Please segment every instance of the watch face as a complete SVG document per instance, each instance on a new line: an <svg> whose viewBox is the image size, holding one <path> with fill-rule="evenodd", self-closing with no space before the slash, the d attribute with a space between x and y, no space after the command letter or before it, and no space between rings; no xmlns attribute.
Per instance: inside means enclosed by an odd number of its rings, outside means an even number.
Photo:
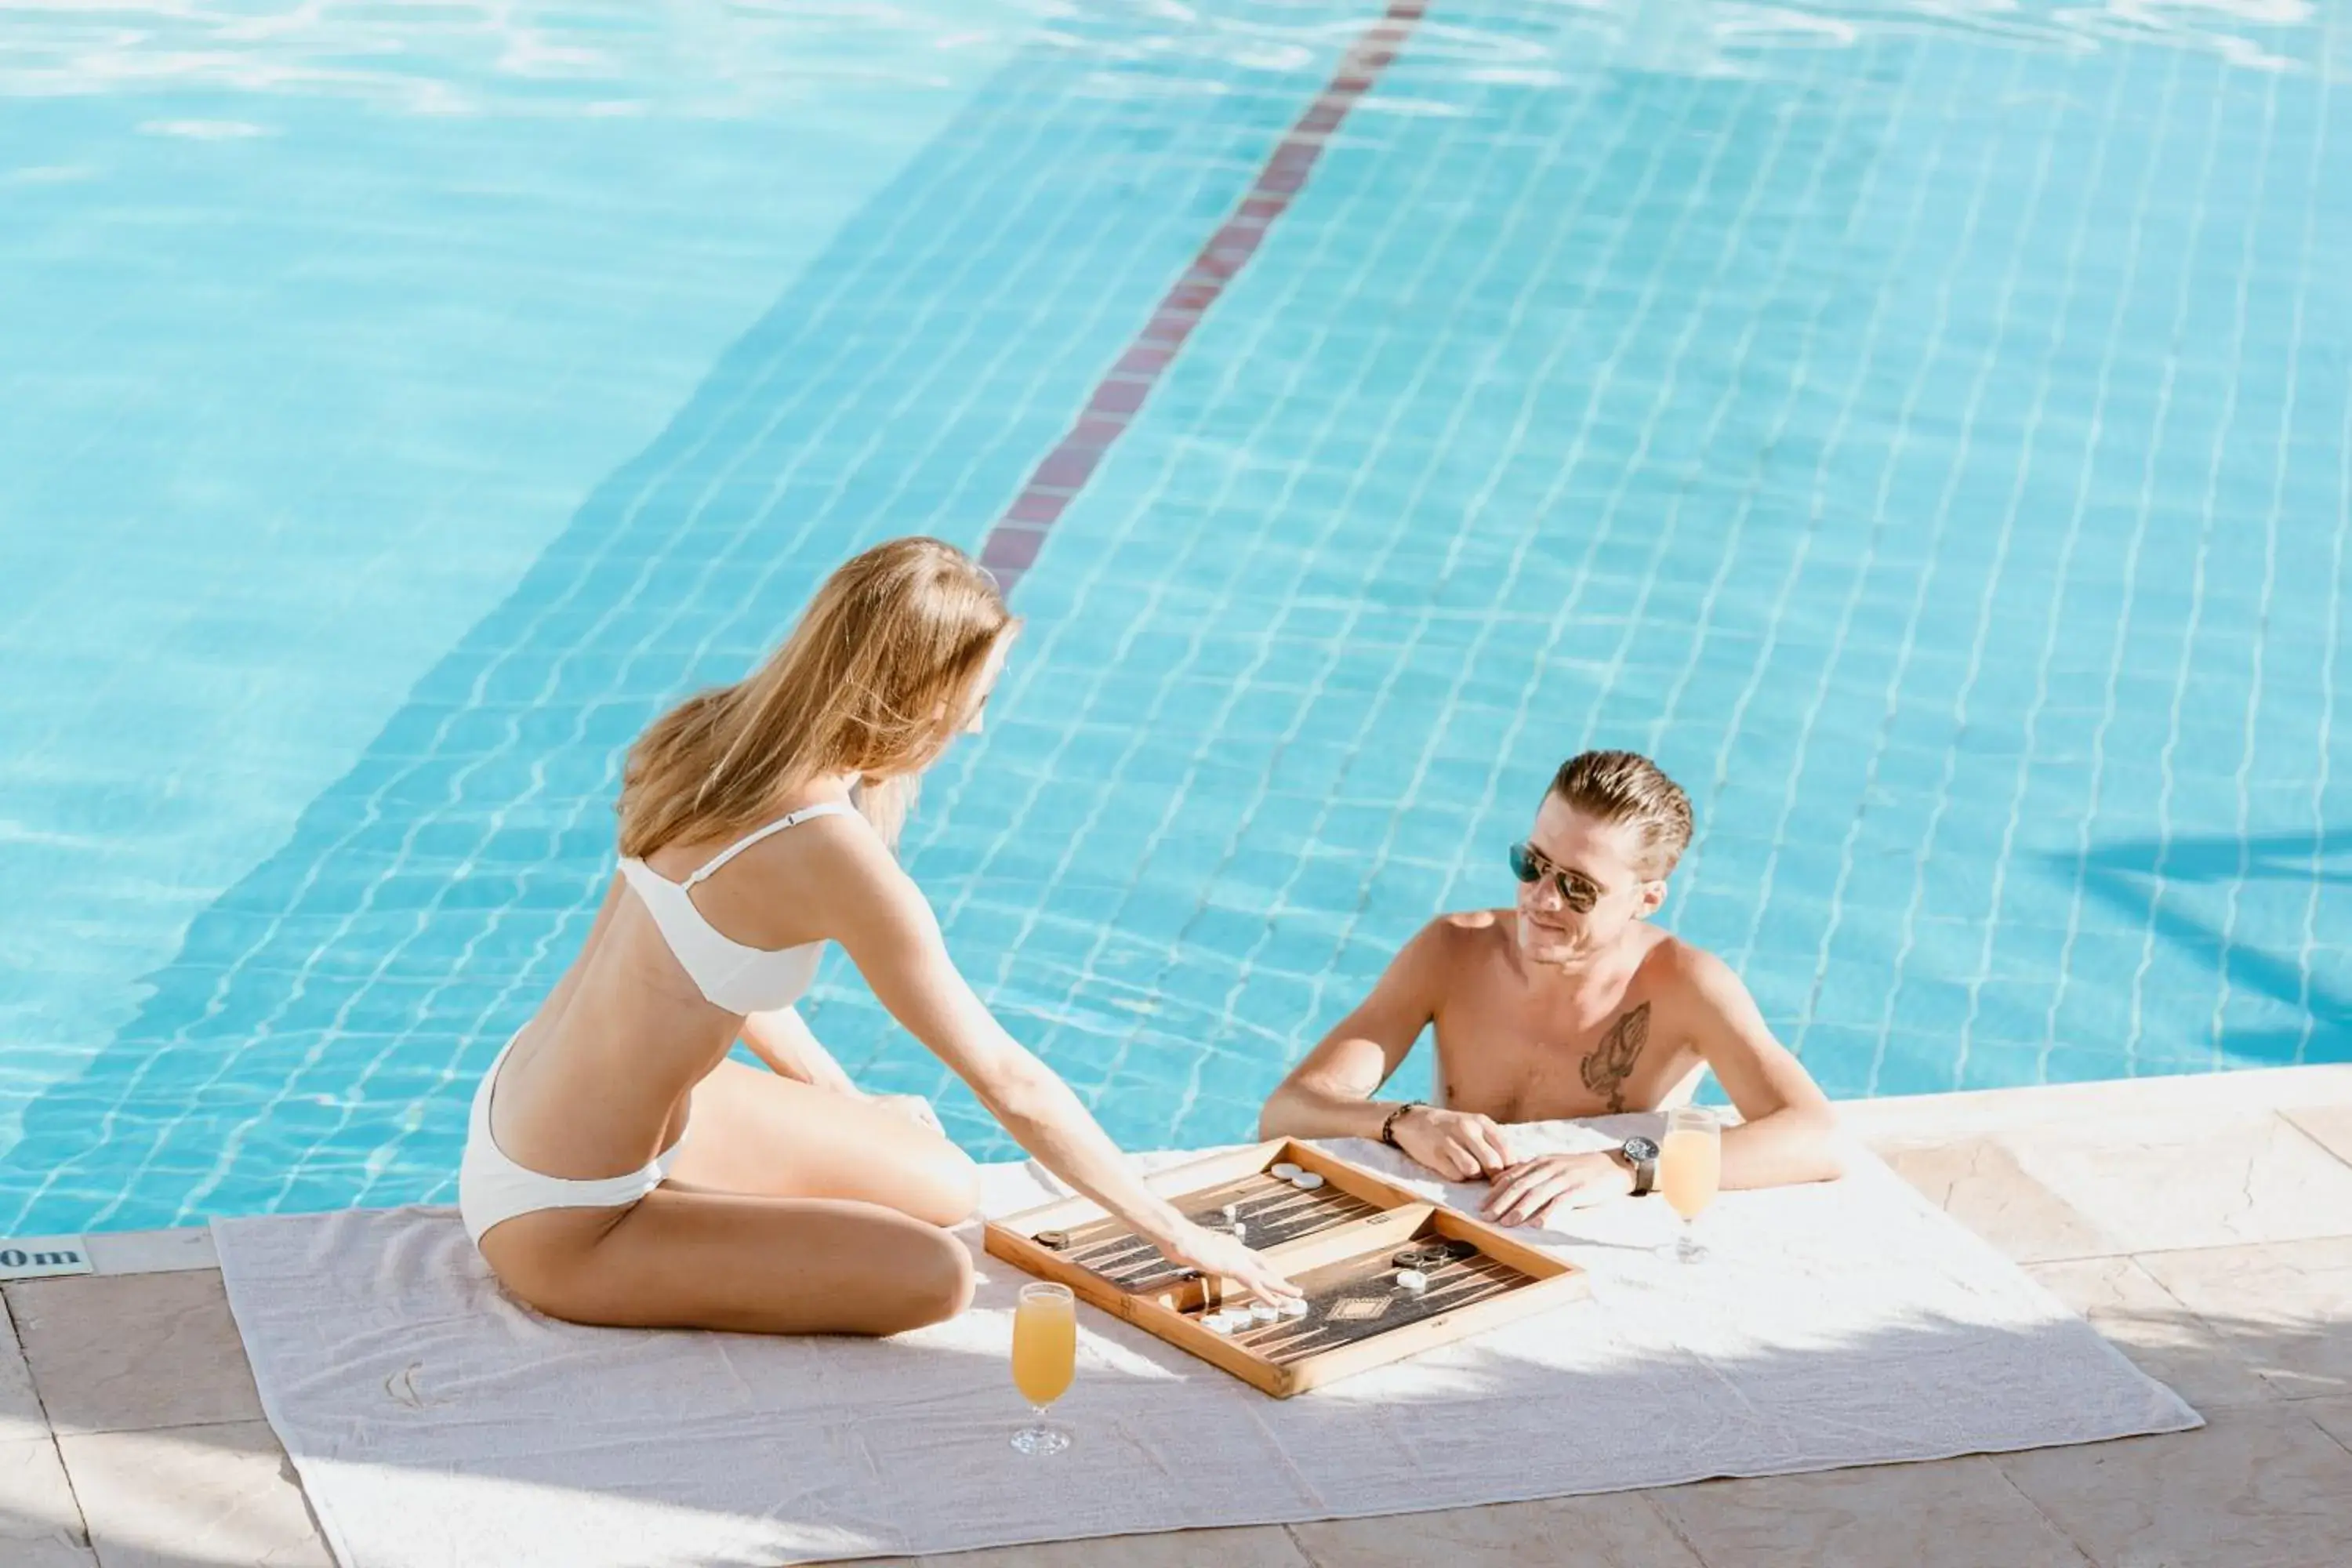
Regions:
<svg viewBox="0 0 2352 1568"><path fill-rule="evenodd" d="M1645 1137L1636 1136L1626 1140L1622 1146L1622 1152L1629 1159L1638 1162L1654 1161L1659 1157L1660 1148L1656 1142Z"/></svg>

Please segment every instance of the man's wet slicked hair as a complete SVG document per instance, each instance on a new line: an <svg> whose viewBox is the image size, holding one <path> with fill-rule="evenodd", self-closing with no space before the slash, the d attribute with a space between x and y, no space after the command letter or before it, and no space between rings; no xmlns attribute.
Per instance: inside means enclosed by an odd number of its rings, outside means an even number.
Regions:
<svg viewBox="0 0 2352 1568"><path fill-rule="evenodd" d="M1633 825L1638 831L1644 875L1654 880L1670 873L1689 844L1695 826L1688 795L1648 758L1631 752L1599 750L1583 752L1559 766L1549 790L1583 815L1606 823Z"/></svg>

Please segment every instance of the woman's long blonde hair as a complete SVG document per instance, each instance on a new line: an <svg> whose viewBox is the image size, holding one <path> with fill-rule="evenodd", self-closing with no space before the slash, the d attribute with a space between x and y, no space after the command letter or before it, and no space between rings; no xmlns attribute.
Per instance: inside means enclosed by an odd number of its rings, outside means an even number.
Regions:
<svg viewBox="0 0 2352 1568"><path fill-rule="evenodd" d="M642 858L667 844L734 837L772 818L779 797L818 778L855 772L866 779L859 808L887 841L895 842L922 769L937 759L967 717L973 689L995 644L1015 626L992 577L960 549L936 539L911 536L875 546L843 564L825 580L785 643L748 678L688 699L648 728L628 752L619 807L621 854Z"/></svg>

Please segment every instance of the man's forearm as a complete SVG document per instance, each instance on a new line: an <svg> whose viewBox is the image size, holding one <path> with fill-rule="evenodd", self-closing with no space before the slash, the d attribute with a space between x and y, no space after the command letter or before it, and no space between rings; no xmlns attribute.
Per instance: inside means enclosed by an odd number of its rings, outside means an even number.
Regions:
<svg viewBox="0 0 2352 1568"><path fill-rule="evenodd" d="M1361 1099L1321 1089L1297 1087L1278 1092L1268 1100L1261 1117L1259 1131L1261 1139L1283 1138L1316 1139L1350 1137L1377 1141L1389 1118L1402 1103Z"/></svg>
<svg viewBox="0 0 2352 1568"><path fill-rule="evenodd" d="M1722 1138L1722 1188L1729 1191L1834 1180L1843 1174L1843 1163L1837 1152L1834 1119L1824 1111L1791 1108L1725 1130Z"/></svg>

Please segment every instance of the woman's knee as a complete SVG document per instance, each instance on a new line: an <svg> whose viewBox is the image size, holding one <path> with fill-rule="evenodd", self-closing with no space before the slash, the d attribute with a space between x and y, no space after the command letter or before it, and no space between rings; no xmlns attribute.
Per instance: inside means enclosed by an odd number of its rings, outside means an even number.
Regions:
<svg viewBox="0 0 2352 1568"><path fill-rule="evenodd" d="M979 1169L971 1157L941 1133L929 1129L896 1128L888 1146L886 1203L901 1213L931 1227L952 1228L972 1217L979 1208L981 1191Z"/></svg>
<svg viewBox="0 0 2352 1568"><path fill-rule="evenodd" d="M979 1167L961 1148L942 1139L923 1163L922 1173L927 1192L924 1211L915 1216L940 1227L954 1227L971 1218L979 1210L981 1194Z"/></svg>
<svg viewBox="0 0 2352 1568"><path fill-rule="evenodd" d="M939 1324L961 1315L971 1304L976 1280L971 1256L961 1242L943 1230L929 1229L925 1235L913 1238L895 1265L890 1289L877 1293L888 1302L870 1331L881 1335L894 1334Z"/></svg>

